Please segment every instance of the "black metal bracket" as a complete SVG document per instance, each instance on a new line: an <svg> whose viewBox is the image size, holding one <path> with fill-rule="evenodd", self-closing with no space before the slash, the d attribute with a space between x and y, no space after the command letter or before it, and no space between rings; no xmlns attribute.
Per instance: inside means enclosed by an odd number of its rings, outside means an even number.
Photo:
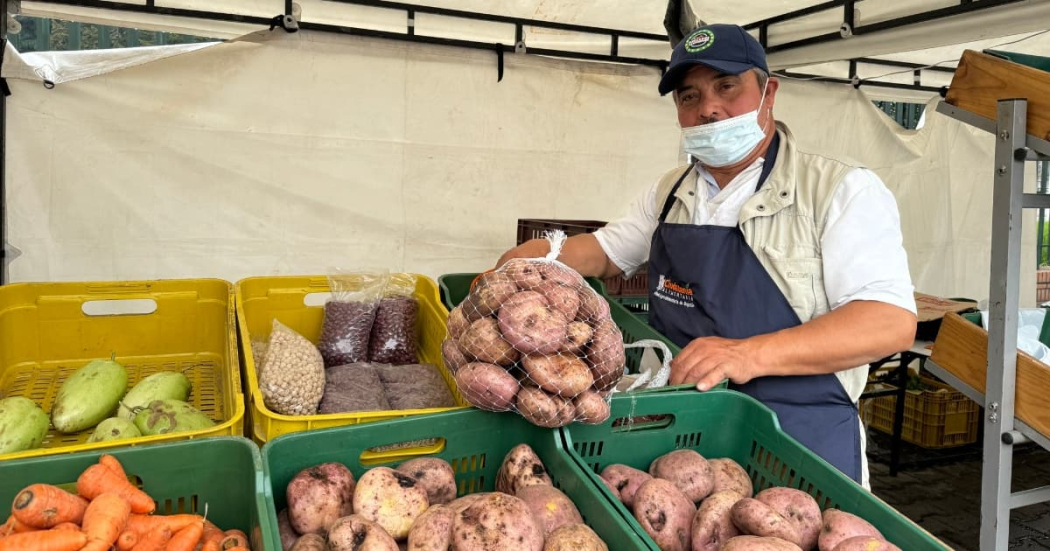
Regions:
<svg viewBox="0 0 1050 551"><path fill-rule="evenodd" d="M289 33L298 32L299 28L298 22L289 14L283 14L273 17L270 21L269 31L273 31L275 28L280 27Z"/></svg>
<svg viewBox="0 0 1050 551"><path fill-rule="evenodd" d="M504 71L504 47L501 43L496 45L497 63L497 76L498 74L497 82L501 82L503 77Z"/></svg>

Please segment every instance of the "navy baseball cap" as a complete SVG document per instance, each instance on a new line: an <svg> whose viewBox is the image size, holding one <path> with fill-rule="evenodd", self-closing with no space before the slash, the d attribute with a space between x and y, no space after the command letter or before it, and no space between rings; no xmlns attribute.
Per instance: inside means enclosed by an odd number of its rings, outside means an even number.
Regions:
<svg viewBox="0 0 1050 551"><path fill-rule="evenodd" d="M739 74L753 68L759 68L768 73L764 48L755 38L738 25L724 24L713 24L697 28L684 38L673 50L667 70L659 84L659 94L664 95L674 90L688 71L698 65L703 65L727 74Z"/></svg>

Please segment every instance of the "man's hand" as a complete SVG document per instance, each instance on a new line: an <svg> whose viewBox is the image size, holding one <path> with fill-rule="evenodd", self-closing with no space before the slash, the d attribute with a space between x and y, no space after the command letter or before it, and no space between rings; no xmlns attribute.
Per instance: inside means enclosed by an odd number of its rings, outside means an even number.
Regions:
<svg viewBox="0 0 1050 551"><path fill-rule="evenodd" d="M495 269L499 268L512 259L517 258L541 258L546 256L550 251L550 242L545 239L533 239L527 241L516 247L504 253L497 262Z"/></svg>
<svg viewBox="0 0 1050 551"><path fill-rule="evenodd" d="M718 337L701 337L693 340L671 361L670 385L695 383L700 391L709 390L726 378L737 384L746 383L754 377L756 363L758 359L747 340L737 340Z"/></svg>

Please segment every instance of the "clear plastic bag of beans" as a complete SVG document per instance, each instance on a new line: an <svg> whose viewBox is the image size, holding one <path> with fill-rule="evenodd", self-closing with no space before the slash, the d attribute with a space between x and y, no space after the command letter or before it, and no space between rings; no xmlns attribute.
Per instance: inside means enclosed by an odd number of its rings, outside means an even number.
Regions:
<svg viewBox="0 0 1050 551"><path fill-rule="evenodd" d="M414 364L418 362L417 355L419 341L417 323L419 304L414 295L416 284L416 277L411 274L397 273L391 275L378 306L369 341L369 362L398 365Z"/></svg>
<svg viewBox="0 0 1050 551"><path fill-rule="evenodd" d="M317 346L324 360L325 368L335 366L368 361L369 342L372 329L383 293L390 278L389 271L335 271L328 276L331 296L325 303L321 333Z"/></svg>

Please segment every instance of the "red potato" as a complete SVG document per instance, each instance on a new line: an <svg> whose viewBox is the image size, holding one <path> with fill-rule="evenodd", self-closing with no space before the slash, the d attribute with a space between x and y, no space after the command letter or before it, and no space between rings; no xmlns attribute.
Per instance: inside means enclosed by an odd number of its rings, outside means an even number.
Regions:
<svg viewBox="0 0 1050 551"><path fill-rule="evenodd" d="M821 510L815 499L809 494L798 489L783 487L771 487L756 494L755 499L764 502L786 519L794 522L798 528L800 539L797 543L805 551L816 550L823 523Z"/></svg>
<svg viewBox="0 0 1050 551"><path fill-rule="evenodd" d="M579 294L576 288L548 281L535 290L545 296L551 308L560 312L565 316L566 320L574 320L578 312L581 303Z"/></svg>
<svg viewBox="0 0 1050 551"><path fill-rule="evenodd" d="M611 314L609 302L588 286L584 286L579 289L580 300L581 304L576 317L576 321L588 322L591 326L597 326L600 322L611 319Z"/></svg>
<svg viewBox="0 0 1050 551"><path fill-rule="evenodd" d="M613 464L604 468L600 474L600 477L611 485L617 489L619 499L629 508L633 508L634 504L634 497L637 491L644 483L653 478L650 474L626 465L620 464Z"/></svg>
<svg viewBox="0 0 1050 551"><path fill-rule="evenodd" d="M662 551L687 551L691 549L691 528L692 520L696 513L696 507L672 482L662 479L654 478L641 485L634 497L633 513L637 521Z"/></svg>
<svg viewBox="0 0 1050 551"><path fill-rule="evenodd" d="M502 366L510 366L519 360L520 354L501 335L496 319L486 317L474 321L457 342L462 353L468 358L472 358L482 362L496 364Z"/></svg>
<svg viewBox="0 0 1050 551"><path fill-rule="evenodd" d="M592 424L596 425L604 422L611 416L611 408L609 402L599 394L592 391L587 391L573 399L573 403L575 410L575 419L584 424Z"/></svg>
<svg viewBox="0 0 1050 551"><path fill-rule="evenodd" d="M618 489L614 486L606 479L599 476L598 479L605 487L618 501L623 502L622 498Z"/></svg>
<svg viewBox="0 0 1050 551"><path fill-rule="evenodd" d="M799 547L801 540L799 528L793 521L784 517L767 504L754 498L742 498L734 504L730 511L733 522L744 535L752 535L764 537L776 537L790 542Z"/></svg>
<svg viewBox="0 0 1050 551"><path fill-rule="evenodd" d="M478 492L480 493L468 494L454 500L448 504L449 509L451 509L455 515L468 507L472 503L491 492Z"/></svg>
<svg viewBox="0 0 1050 551"><path fill-rule="evenodd" d="M395 470L413 477L423 487L427 494L428 502L431 506L448 503L455 499L458 490L455 479L455 474L451 466L447 461L437 458L415 458L407 461L399 465Z"/></svg>
<svg viewBox="0 0 1050 551"><path fill-rule="evenodd" d="M608 546L591 528L583 524L574 524L560 527L549 535L545 542L543 551L608 551Z"/></svg>
<svg viewBox="0 0 1050 551"><path fill-rule="evenodd" d="M291 551L329 551L329 547L325 538L317 534L308 534L298 538L288 549Z"/></svg>
<svg viewBox="0 0 1050 551"><path fill-rule="evenodd" d="M499 329L504 339L512 346L523 354L553 354L566 348L568 344L568 326L569 320L562 312L551 308L546 298L536 291L521 291L510 298L500 310L498 317Z"/></svg>
<svg viewBox="0 0 1050 551"><path fill-rule="evenodd" d="M429 507L414 523L408 536L406 549L410 551L448 551L452 545L452 529L455 516L458 513L449 506L440 504Z"/></svg>
<svg viewBox="0 0 1050 551"><path fill-rule="evenodd" d="M834 551L902 551L899 547L883 539L871 536L857 536L844 540L831 550Z"/></svg>
<svg viewBox="0 0 1050 551"><path fill-rule="evenodd" d="M572 398L579 395L592 386L594 380L588 365L574 355L568 354L552 354L550 355L527 355L522 358L522 366L530 379L542 389L550 393L566 398Z"/></svg>
<svg viewBox="0 0 1050 551"><path fill-rule="evenodd" d="M480 276L477 283L465 301L464 306L469 320L494 315L505 301L518 291L516 284L505 272L487 272Z"/></svg>
<svg viewBox="0 0 1050 551"><path fill-rule="evenodd" d="M721 551L801 551L800 547L793 543L780 538L772 537L762 537L750 535L742 535L730 539L725 546L721 548Z"/></svg>
<svg viewBox="0 0 1050 551"><path fill-rule="evenodd" d="M461 393L468 402L480 409L496 412L508 411L512 408L515 398L520 388L518 380L504 369L493 364L477 362L472 362L459 369L456 373L456 382Z"/></svg>
<svg viewBox="0 0 1050 551"><path fill-rule="evenodd" d="M544 277L540 270L540 263L518 258L510 260L500 269L515 282L519 290L524 291L530 291L541 285L544 281Z"/></svg>
<svg viewBox="0 0 1050 551"><path fill-rule="evenodd" d="M522 488L533 485L554 485L543 463L533 449L528 444L520 444L509 450L496 474L495 491L515 496Z"/></svg>
<svg viewBox="0 0 1050 551"><path fill-rule="evenodd" d="M625 369L626 357L622 334L612 319L607 319L595 325L591 343L586 347L588 363L591 367L595 381L594 388L597 392L613 388L622 377Z"/></svg>
<svg viewBox="0 0 1050 551"><path fill-rule="evenodd" d="M415 520L426 511L429 505L425 488L412 477L387 467L375 467L365 472L359 480L353 496L353 509L356 514L378 525L395 540L406 539Z"/></svg>
<svg viewBox="0 0 1050 551"><path fill-rule="evenodd" d="M458 551L481 551L503 549L519 551L542 551L544 540L542 527L522 500L514 496L498 492L493 492L480 497L454 517L453 526L453 535L454 549Z"/></svg>
<svg viewBox="0 0 1050 551"><path fill-rule="evenodd" d="M329 532L328 541L330 551L399 551L399 546L392 536L388 533L378 524L358 514L354 514L338 519Z"/></svg>
<svg viewBox="0 0 1050 551"><path fill-rule="evenodd" d="M302 470L291 480L286 488L289 521L295 532L302 535L313 533L324 535L336 520L352 512L352 501L355 488L354 477L347 467L339 463L327 462Z"/></svg>
<svg viewBox="0 0 1050 551"><path fill-rule="evenodd" d="M462 305L461 305L451 309L447 324L448 335L453 339L458 340L467 330L471 324L470 320L467 319L463 311Z"/></svg>
<svg viewBox="0 0 1050 551"><path fill-rule="evenodd" d="M456 340L449 338L442 341L442 356L446 366L451 373L456 373L460 367L470 362L460 349Z"/></svg>
<svg viewBox="0 0 1050 551"><path fill-rule="evenodd" d="M838 509L831 508L824 511L822 515L822 528L818 538L817 546L822 551L833 551L838 544L850 538L861 536L870 536L880 539L884 539L880 531L863 518Z"/></svg>
<svg viewBox="0 0 1050 551"><path fill-rule="evenodd" d="M564 426L571 422L575 411L571 403L557 396L552 395L538 388L524 387L519 390L516 399L516 409L526 420L537 426L548 428L554 428Z"/></svg>
<svg viewBox="0 0 1050 551"><path fill-rule="evenodd" d="M300 536L294 530L290 522L287 509L282 509L278 516L278 520L279 532L281 540L282 549L285 551L290 550Z"/></svg>
<svg viewBox="0 0 1050 551"><path fill-rule="evenodd" d="M672 482L693 502L698 503L710 494L714 487L714 472L706 458L694 450L688 449L678 449L667 453L654 460L650 467L650 472L654 477L668 480Z"/></svg>
<svg viewBox="0 0 1050 551"><path fill-rule="evenodd" d="M754 493L752 480L744 468L738 463L732 459L728 458L707 459L712 468L714 476L714 486L712 493L724 491L734 491L738 493L743 497L753 497Z"/></svg>
<svg viewBox="0 0 1050 551"><path fill-rule="evenodd" d="M563 526L584 523L581 514L571 499L560 490L552 486L546 485L533 485L520 489L516 496L525 503L542 526L544 538L549 537L554 531Z"/></svg>
<svg viewBox="0 0 1050 551"><path fill-rule="evenodd" d="M547 283L555 283L566 287L579 288L585 285L583 278L579 273L567 265L552 263L540 263L539 268L542 280Z"/></svg>
<svg viewBox="0 0 1050 551"><path fill-rule="evenodd" d="M567 329L567 346L566 351L575 353L581 351L591 339L593 335L593 328L585 322L579 321L573 321L568 324Z"/></svg>
<svg viewBox="0 0 1050 551"><path fill-rule="evenodd" d="M742 496L733 491L724 491L714 493L704 499L693 518L691 529L691 539L692 551L720 551L725 544L732 538L741 535L740 531L732 521L731 510L733 506Z"/></svg>

